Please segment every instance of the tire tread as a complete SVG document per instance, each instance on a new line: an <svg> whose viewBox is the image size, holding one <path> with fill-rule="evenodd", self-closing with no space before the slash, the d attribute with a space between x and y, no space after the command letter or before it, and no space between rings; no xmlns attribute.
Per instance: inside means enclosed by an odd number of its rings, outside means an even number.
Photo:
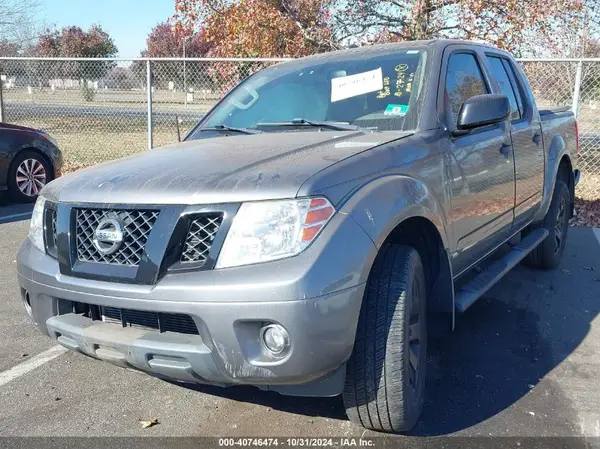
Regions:
<svg viewBox="0 0 600 449"><path fill-rule="evenodd" d="M394 433L408 430L416 422L416 417L407 415L407 407L404 388L405 381L404 377L405 309L407 299L407 292L415 272L420 271L420 276L424 276L424 270L418 253L413 247L398 245L387 245L381 251L374 264L368 281L358 324L354 352L347 365L346 383L343 395L347 413L351 421L359 423L364 427L375 430Z"/></svg>

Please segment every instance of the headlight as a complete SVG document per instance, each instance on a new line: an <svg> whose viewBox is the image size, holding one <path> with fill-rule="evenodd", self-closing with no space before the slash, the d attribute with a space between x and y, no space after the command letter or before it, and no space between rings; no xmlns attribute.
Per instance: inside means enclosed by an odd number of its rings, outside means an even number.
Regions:
<svg viewBox="0 0 600 449"><path fill-rule="evenodd" d="M324 198L309 198L307 199L243 203L233 221L217 261L216 268L224 268L276 260L296 255L305 249L316 237L335 212L328 200Z"/></svg>
<svg viewBox="0 0 600 449"><path fill-rule="evenodd" d="M45 253L44 242L44 230L43 219L45 204L46 200L41 196L39 196L35 204L32 214L30 222L29 238L34 246L41 251Z"/></svg>

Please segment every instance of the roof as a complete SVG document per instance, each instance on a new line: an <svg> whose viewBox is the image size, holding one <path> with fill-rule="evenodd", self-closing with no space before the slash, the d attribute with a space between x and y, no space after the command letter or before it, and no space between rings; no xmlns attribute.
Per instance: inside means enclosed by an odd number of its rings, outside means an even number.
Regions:
<svg viewBox="0 0 600 449"><path fill-rule="evenodd" d="M472 46L479 46L496 49L490 45L473 41L454 39L435 39L433 40L423 40L407 41L392 43L371 45L323 53L313 55L296 59L285 64L292 64L300 62L300 64L305 61L317 61L321 60L324 62L331 59L347 59L351 57L360 58L366 58L378 56L402 49L421 47L429 47L435 50L442 50L450 45L462 44Z"/></svg>

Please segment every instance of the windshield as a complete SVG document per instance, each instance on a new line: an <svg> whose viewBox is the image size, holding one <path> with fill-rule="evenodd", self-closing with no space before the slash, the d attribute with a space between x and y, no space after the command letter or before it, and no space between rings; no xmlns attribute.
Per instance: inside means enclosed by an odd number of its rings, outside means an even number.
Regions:
<svg viewBox="0 0 600 449"><path fill-rule="evenodd" d="M271 67L254 74L236 87L191 134L189 138L199 138L203 129L213 129L217 127L234 127L240 129L259 129L266 132L297 130L306 126L286 126L282 125L312 125L305 122L341 122L379 130L409 130L417 127L425 73L427 50L411 48L374 56L367 59L353 59L347 54L344 59L328 58L294 62ZM304 124L297 119L305 119Z"/></svg>

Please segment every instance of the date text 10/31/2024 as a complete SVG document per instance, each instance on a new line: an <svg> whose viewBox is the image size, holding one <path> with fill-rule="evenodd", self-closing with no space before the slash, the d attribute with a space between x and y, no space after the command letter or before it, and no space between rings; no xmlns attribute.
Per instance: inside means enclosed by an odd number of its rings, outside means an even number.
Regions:
<svg viewBox="0 0 600 449"><path fill-rule="evenodd" d="M219 438L218 443L218 447L267 447L271 446L276 447L358 447L374 447L375 443L372 439L352 438L341 438Z"/></svg>

